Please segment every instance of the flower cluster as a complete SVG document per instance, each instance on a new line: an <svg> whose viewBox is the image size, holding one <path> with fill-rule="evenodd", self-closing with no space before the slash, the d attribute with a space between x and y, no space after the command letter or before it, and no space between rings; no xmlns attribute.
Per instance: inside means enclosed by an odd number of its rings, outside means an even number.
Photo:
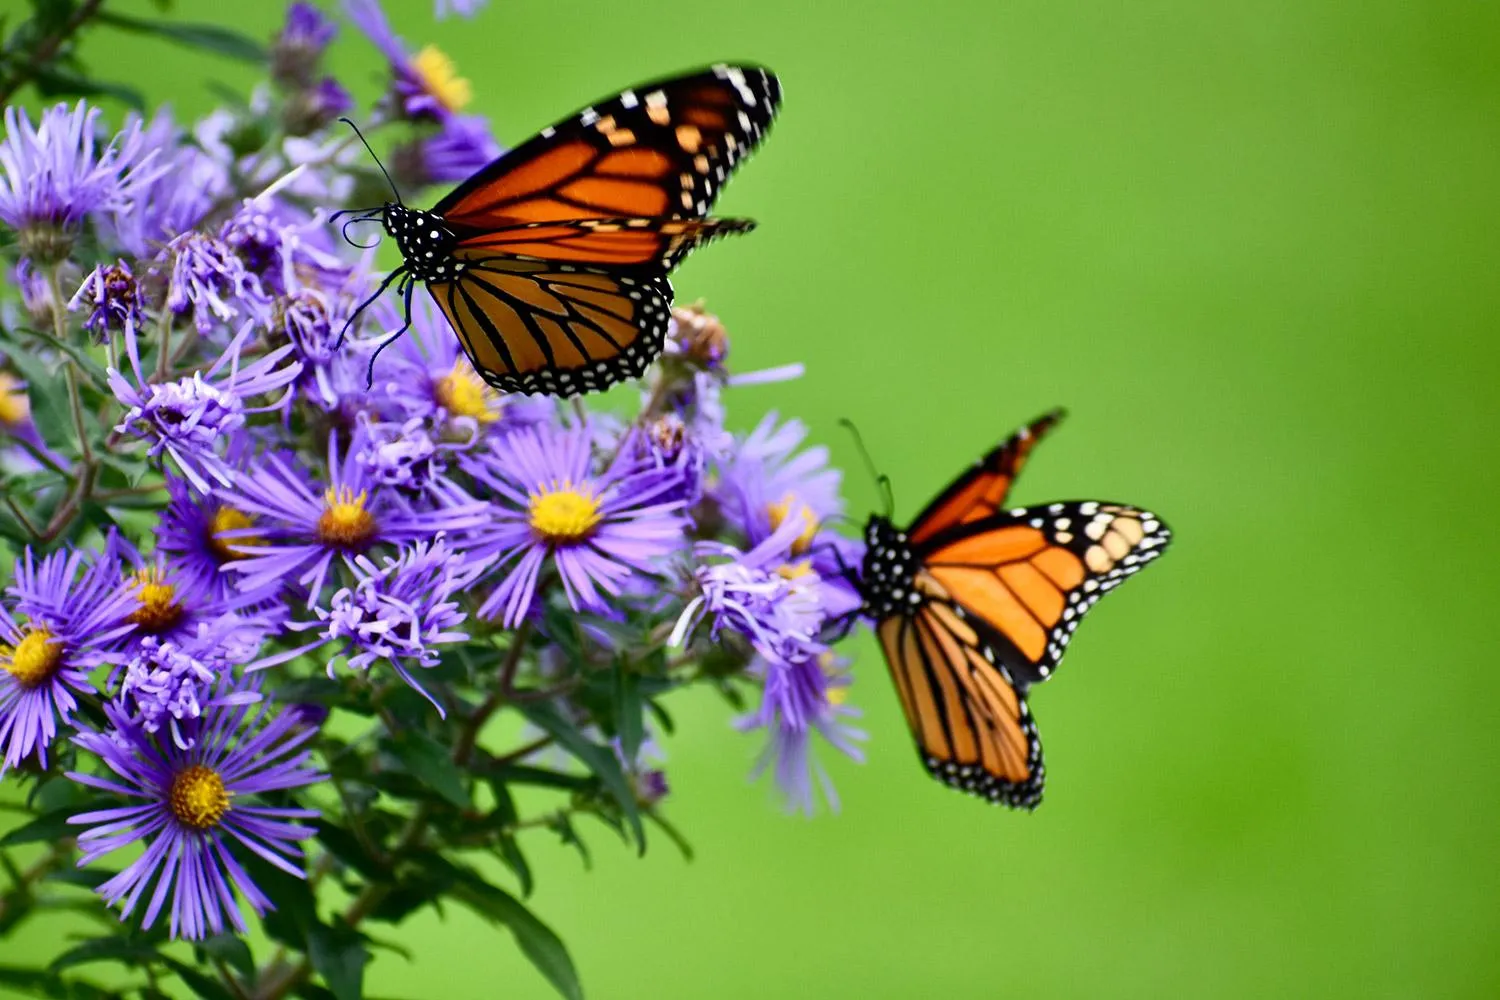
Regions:
<svg viewBox="0 0 1500 1000"><path fill-rule="evenodd" d="M334 122L354 104L323 62L341 27L325 11L295 0L269 48L268 83L245 102L183 127L164 110L111 131L85 99L31 114L7 107L0 151L0 212L15 292L0 304L0 550L0 722L0 773L71 824L36 876L73 862L99 874L78 879L133 925L192 940L248 930L247 912L277 920L272 937L309 955L307 970L278 959L230 983L232 995L285 996L296 976L337 974L319 964L343 924L321 924L307 879L354 893L351 924L381 905L391 920L462 885L456 851L489 850L529 881L517 831L545 825L577 844L572 817L589 813L635 838L669 798L662 756L647 726L671 691L703 682L755 707L735 723L761 735L760 763L794 806L810 810L829 781L814 752L820 742L857 758L845 666L828 643L860 607L846 568L859 563L858 546L826 527L842 513L839 476L799 423L772 415L739 435L726 424L726 404L752 384L797 376L797 367L735 374L725 326L699 306L677 310L664 357L647 374L633 413L495 393L475 372L441 312L419 295L406 336L370 366L377 346L407 321L388 300L350 318L381 281L370 255L346 244L328 216L367 194L371 173L354 138ZM469 88L435 47L412 52L393 32L377 0L344 0L344 15L384 57L391 86L365 118L372 140L395 139L394 177L409 189L464 176L500 153L484 119L462 114ZM511 784L568 794L540 820L516 816ZM486 724L499 711L525 717L522 746L502 751ZM471 16L481 3L450 0L438 10ZM301 907L294 920L269 916L278 907Z"/></svg>

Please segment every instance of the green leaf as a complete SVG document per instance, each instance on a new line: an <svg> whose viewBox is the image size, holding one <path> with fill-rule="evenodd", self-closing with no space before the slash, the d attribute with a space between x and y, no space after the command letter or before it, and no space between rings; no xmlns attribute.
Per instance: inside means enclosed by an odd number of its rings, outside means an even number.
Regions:
<svg viewBox="0 0 1500 1000"><path fill-rule="evenodd" d="M495 767L485 772L487 776L499 782L546 787L574 791L586 789L595 784L596 779L589 778L518 764L508 764Z"/></svg>
<svg viewBox="0 0 1500 1000"><path fill-rule="evenodd" d="M309 957L314 968L323 979L337 1000L360 1000L363 993L364 970L370 956L362 938L356 930L340 919L330 926L317 926L309 936Z"/></svg>
<svg viewBox="0 0 1500 1000"><path fill-rule="evenodd" d="M115 936L89 940L68 950L53 960L48 968L55 973L79 965L100 961L116 961L131 966L138 966L157 961L162 958L155 947L127 938Z"/></svg>
<svg viewBox="0 0 1500 1000"><path fill-rule="evenodd" d="M465 787L463 773L454 762L449 751L426 733L413 730L403 730L393 734L387 743L391 751L410 774L425 783L449 802L461 809L472 810L473 804Z"/></svg>
<svg viewBox="0 0 1500 1000"><path fill-rule="evenodd" d="M250 948L243 938L234 934L219 934L197 942L196 949L202 962L204 957L221 961L248 978L254 975L256 968Z"/></svg>
<svg viewBox="0 0 1500 1000"><path fill-rule="evenodd" d="M635 761L644 735L643 702L639 675L631 672L623 658L617 658L613 668L613 698L615 731L621 742L621 753L626 761Z"/></svg>
<svg viewBox="0 0 1500 1000"><path fill-rule="evenodd" d="M100 800L75 806L68 806L45 814L20 827L10 831L0 840L0 847L8 847L37 842L54 842L72 835L78 828L70 825L67 820L74 815L109 806L107 801Z"/></svg>
<svg viewBox="0 0 1500 1000"><path fill-rule="evenodd" d="M97 16L98 21L134 33L152 35L194 48L206 50L246 62L265 62L269 56L263 44L241 33L210 24L181 23L145 20L106 10Z"/></svg>
<svg viewBox="0 0 1500 1000"><path fill-rule="evenodd" d="M28 805L40 812L46 813L60 810L66 807L77 807L80 812L84 804L93 800L97 793L88 786L65 776L59 776L43 781L36 787L28 801Z"/></svg>
<svg viewBox="0 0 1500 1000"><path fill-rule="evenodd" d="M141 91L130 85L115 82L90 79L73 70L55 63L34 72L33 81L42 96L77 96L88 97L102 95L114 97L136 110L145 110L145 100Z"/></svg>
<svg viewBox="0 0 1500 1000"><path fill-rule="evenodd" d="M119 1000L123 995L86 982L75 980L65 980L53 973L38 969L31 969L13 966L0 966L0 985L28 992L33 995L62 1000Z"/></svg>
<svg viewBox="0 0 1500 1000"><path fill-rule="evenodd" d="M70 885L91 889L97 889L99 885L116 876L119 872L108 869L88 868L80 869L71 867L49 873L44 877L45 881Z"/></svg>
<svg viewBox="0 0 1500 1000"><path fill-rule="evenodd" d="M592 772L596 774L619 806L636 839L641 854L645 852L645 836L639 813L635 791L622 769L613 751L588 740L577 727L548 702L522 703L518 706L530 721L554 737L563 748L576 757Z"/></svg>
<svg viewBox="0 0 1500 1000"><path fill-rule="evenodd" d="M389 879L389 874L386 869L351 832L322 820L318 824L317 839L335 858L367 879L372 881Z"/></svg>
<svg viewBox="0 0 1500 1000"><path fill-rule="evenodd" d="M563 997L573 1000L582 1000L583 994L573 963L561 939L515 897L485 881L477 872L434 856L428 863L441 866L453 872L455 883L449 894L481 915L505 926L512 932L522 951Z"/></svg>
<svg viewBox="0 0 1500 1000"><path fill-rule="evenodd" d="M190 965L162 955L161 960L189 987L200 1000L238 1000L217 978L205 975Z"/></svg>
<svg viewBox="0 0 1500 1000"><path fill-rule="evenodd" d="M60 371L54 371L39 355L21 350L11 351L7 359L26 382L33 421L45 442L54 450L67 454L76 454L77 449L65 382Z"/></svg>

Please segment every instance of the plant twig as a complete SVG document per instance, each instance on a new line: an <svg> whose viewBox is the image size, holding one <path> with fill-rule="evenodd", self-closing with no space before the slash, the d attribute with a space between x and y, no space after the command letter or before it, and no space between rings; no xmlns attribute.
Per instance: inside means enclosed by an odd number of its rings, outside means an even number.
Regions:
<svg viewBox="0 0 1500 1000"><path fill-rule="evenodd" d="M98 12L104 0L85 0L55 34L42 40L33 51L29 59L23 64L7 79L0 83L0 104L6 104L13 95L33 78L57 54L64 43Z"/></svg>

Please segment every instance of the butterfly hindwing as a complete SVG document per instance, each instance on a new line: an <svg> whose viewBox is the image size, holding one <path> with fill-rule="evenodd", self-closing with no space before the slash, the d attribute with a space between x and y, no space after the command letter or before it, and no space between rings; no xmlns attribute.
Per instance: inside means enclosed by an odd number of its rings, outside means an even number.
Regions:
<svg viewBox="0 0 1500 1000"><path fill-rule="evenodd" d="M1044 771L1040 741L1023 694L1000 666L978 632L963 621L950 605L939 601L927 604L916 614L889 617L876 628L925 769L941 782L988 800L1030 810L1041 801Z"/></svg>
<svg viewBox="0 0 1500 1000"><path fill-rule="evenodd" d="M617 271L598 267L515 259L465 251L459 255L466 267L450 281L428 283L430 292L452 325L477 371L492 385L503 391L567 396L599 389L626 378L638 377L661 350L670 316L671 285L663 272Z"/></svg>
<svg viewBox="0 0 1500 1000"><path fill-rule="evenodd" d="M1012 677L1025 686L1047 679L1058 666L1079 620L1105 594L1159 556L1170 540L1170 530L1152 513L1130 505L1097 501L1072 501L1012 510L950 530L918 548L918 559L953 603L989 638Z"/></svg>
<svg viewBox="0 0 1500 1000"><path fill-rule="evenodd" d="M457 230L493 230L530 223L615 218L703 218L735 167L760 143L780 104L781 90L776 77L760 67L719 65L700 72L637 86L559 122L490 164L443 199L433 210Z"/></svg>

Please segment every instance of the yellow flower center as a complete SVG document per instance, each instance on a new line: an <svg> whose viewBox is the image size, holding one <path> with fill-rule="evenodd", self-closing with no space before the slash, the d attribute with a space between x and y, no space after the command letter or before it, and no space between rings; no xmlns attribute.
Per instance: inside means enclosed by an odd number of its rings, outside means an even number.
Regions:
<svg viewBox="0 0 1500 1000"><path fill-rule="evenodd" d="M480 423L492 423L499 419L499 393L482 381L466 362L461 359L455 363L451 373L439 380L433 389L436 400L450 415L473 418Z"/></svg>
<svg viewBox="0 0 1500 1000"><path fill-rule="evenodd" d="M576 488L566 479L562 484L531 493L529 499L529 523L538 537L552 544L575 543L589 537L601 518L599 500L585 488Z"/></svg>
<svg viewBox="0 0 1500 1000"><path fill-rule="evenodd" d="M325 509L319 519L317 531L320 540L327 544L347 549L360 549L370 542L377 530L375 518L365 507L369 495L364 491L356 494L348 486L337 490L329 489L325 495Z"/></svg>
<svg viewBox="0 0 1500 1000"><path fill-rule="evenodd" d="M793 494L787 493L781 501L769 504L767 509L772 532L779 529L787 520L795 515L800 515L805 526L803 530L793 542L790 550L793 555L801 555L808 551L819 528L819 523L808 508L797 500Z"/></svg>
<svg viewBox="0 0 1500 1000"><path fill-rule="evenodd" d="M229 809L231 797L224 785L222 778L210 768L200 765L191 765L178 773L173 779L168 796L169 808L179 823L196 830L204 831L216 826Z"/></svg>
<svg viewBox="0 0 1500 1000"><path fill-rule="evenodd" d="M33 626L15 648L0 647L0 665L13 676L20 686L27 689L35 688L46 682L63 663L63 647L46 628Z"/></svg>
<svg viewBox="0 0 1500 1000"><path fill-rule="evenodd" d="M253 526L254 521L252 517L229 506L220 506L211 518L207 533L209 548L221 563L235 560L245 556L239 546L254 546L264 544L264 539L257 536L246 535L227 538L222 536L224 532L242 530Z"/></svg>
<svg viewBox="0 0 1500 1000"><path fill-rule="evenodd" d="M428 45L419 52L413 61L413 69L420 78L426 92L437 100L449 111L458 111L470 102L472 93L469 81L456 75L455 67L451 59L434 45Z"/></svg>
<svg viewBox="0 0 1500 1000"><path fill-rule="evenodd" d="M830 651L826 651L819 656L817 663L822 673L831 680L835 679L838 675L839 669L839 658ZM829 704L833 706L839 706L845 703L848 697L848 686L829 684L825 689L825 695Z"/></svg>
<svg viewBox="0 0 1500 1000"><path fill-rule="evenodd" d="M24 389L20 389L20 383L14 376L0 371L0 426L17 427L26 422L30 415L29 399Z"/></svg>
<svg viewBox="0 0 1500 1000"><path fill-rule="evenodd" d="M801 560L796 562L782 564L776 570L777 575L789 581L805 577L812 573L811 560Z"/></svg>
<svg viewBox="0 0 1500 1000"><path fill-rule="evenodd" d="M127 618L143 632L157 634L167 631L178 623L186 611L176 599L173 585L165 579L160 569L152 567L140 571L134 576L139 588L137 592L138 608Z"/></svg>

